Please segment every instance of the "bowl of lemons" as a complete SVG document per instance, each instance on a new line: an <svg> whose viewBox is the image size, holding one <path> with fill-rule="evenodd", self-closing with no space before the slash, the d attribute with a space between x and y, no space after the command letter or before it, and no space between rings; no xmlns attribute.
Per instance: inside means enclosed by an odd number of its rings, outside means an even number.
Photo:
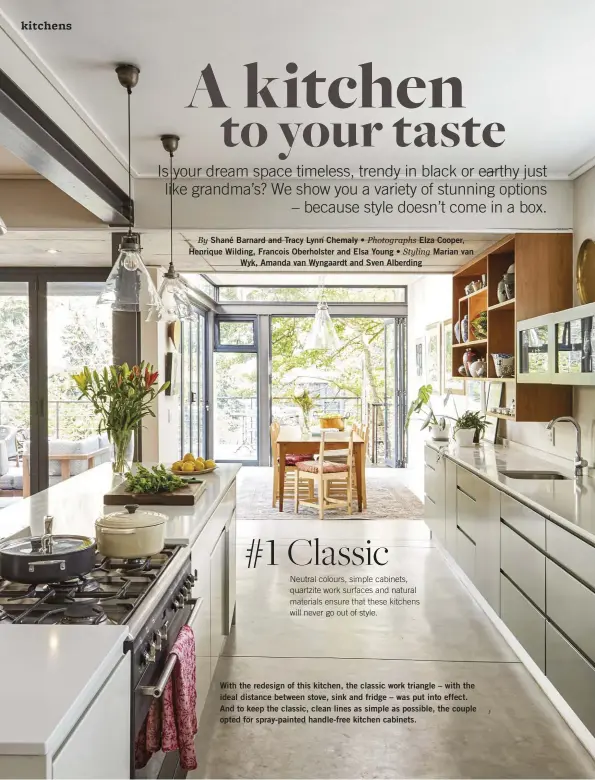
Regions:
<svg viewBox="0 0 595 780"><path fill-rule="evenodd" d="M171 472L177 476L184 478L194 478L200 475L213 472L217 467L216 461L199 457L195 457L192 453L186 453L181 460L174 462L171 467Z"/></svg>

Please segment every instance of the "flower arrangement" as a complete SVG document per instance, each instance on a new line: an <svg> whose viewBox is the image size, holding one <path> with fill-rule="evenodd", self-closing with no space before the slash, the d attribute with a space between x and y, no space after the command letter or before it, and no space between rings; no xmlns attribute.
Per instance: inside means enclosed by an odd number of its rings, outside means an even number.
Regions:
<svg viewBox="0 0 595 780"><path fill-rule="evenodd" d="M314 400L308 390L304 388L301 393L294 392L293 397L293 401L302 411L304 433L310 431L310 417L315 405Z"/></svg>
<svg viewBox="0 0 595 780"><path fill-rule="evenodd" d="M146 415L156 417L151 406L156 397L169 386L169 382L157 385L158 372L153 370L153 365L143 363L130 367L125 363L119 366L105 367L102 371L90 370L86 365L81 372L72 376L81 394L80 398L89 400L100 419L98 433L106 432L114 450L113 471L122 475L127 469L126 454L134 431Z"/></svg>

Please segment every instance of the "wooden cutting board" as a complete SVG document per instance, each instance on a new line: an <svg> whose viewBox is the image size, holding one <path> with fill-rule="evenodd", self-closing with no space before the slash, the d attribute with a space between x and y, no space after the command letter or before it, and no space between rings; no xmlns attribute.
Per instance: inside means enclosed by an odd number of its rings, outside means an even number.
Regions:
<svg viewBox="0 0 595 780"><path fill-rule="evenodd" d="M163 493L140 494L127 492L125 488L125 482L123 482L117 487L108 493L104 495L104 504L120 506L128 504L149 505L193 506L198 500L206 488L205 481L188 484L178 489L175 492Z"/></svg>

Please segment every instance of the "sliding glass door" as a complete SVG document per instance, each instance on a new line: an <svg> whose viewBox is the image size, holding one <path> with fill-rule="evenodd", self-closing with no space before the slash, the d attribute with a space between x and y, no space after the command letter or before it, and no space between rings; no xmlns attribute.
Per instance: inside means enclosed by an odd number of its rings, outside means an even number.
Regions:
<svg viewBox="0 0 595 780"><path fill-rule="evenodd" d="M207 457L206 435L208 406L206 392L207 385L206 376L206 315L200 311L198 322L183 322L182 327L182 342L181 357L182 363L180 449L180 455L190 452L195 455Z"/></svg>
<svg viewBox="0 0 595 780"><path fill-rule="evenodd" d="M214 459L221 461L233 461L257 465L259 453L258 432L259 421L258 398L258 360L257 321L255 317L217 317L215 321L215 351L213 364L214 382Z"/></svg>
<svg viewBox="0 0 595 780"><path fill-rule="evenodd" d="M81 404L71 376L85 365L96 369L112 363L112 312L95 306L95 301L100 287L107 277L110 268L84 269L0 269L0 442L0 504L21 494L27 496L84 469L98 465L102 458L109 460L109 451L97 435L97 422L88 405Z"/></svg>
<svg viewBox="0 0 595 780"><path fill-rule="evenodd" d="M99 417L94 414L91 403L79 399L80 394L72 381L72 375L81 371L85 367L99 371L113 363L112 334L112 313L109 307L95 305L103 282L47 282L47 408L48 428L48 482L49 486L108 461L112 458L107 433L98 434Z"/></svg>
<svg viewBox="0 0 595 780"><path fill-rule="evenodd" d="M385 319L385 402L382 409L378 411L372 423L372 429L376 428L382 432L377 434L384 444L384 458L386 465L399 468L407 466L407 443L405 425L407 406L406 378L407 374L407 337L405 316Z"/></svg>

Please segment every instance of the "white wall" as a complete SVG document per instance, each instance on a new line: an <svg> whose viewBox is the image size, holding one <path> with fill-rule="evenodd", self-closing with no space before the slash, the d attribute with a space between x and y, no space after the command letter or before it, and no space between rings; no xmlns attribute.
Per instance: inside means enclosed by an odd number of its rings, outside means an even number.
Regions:
<svg viewBox="0 0 595 780"><path fill-rule="evenodd" d="M543 423L506 423L506 434L509 439L564 457L573 458L575 450L575 435L573 427L567 424L557 426L555 436L555 445L550 442ZM576 259L580 245L587 238L595 238L595 167L574 181L574 237L573 241L574 269L576 269ZM581 426L583 435L583 457L587 458L590 466L595 465L595 387L578 387L574 389L573 404L573 413ZM575 288L574 292L575 304L579 304Z"/></svg>
<svg viewBox="0 0 595 780"><path fill-rule="evenodd" d="M168 466L179 458L178 439L180 416L180 396L167 396L162 392L152 404L156 417L145 417L143 423L142 456L145 463L161 462ZM159 373L159 384L165 382L165 362L168 349L167 322L143 322L141 326L141 359L152 364ZM163 269L149 268L149 273L158 289L160 285Z"/></svg>

